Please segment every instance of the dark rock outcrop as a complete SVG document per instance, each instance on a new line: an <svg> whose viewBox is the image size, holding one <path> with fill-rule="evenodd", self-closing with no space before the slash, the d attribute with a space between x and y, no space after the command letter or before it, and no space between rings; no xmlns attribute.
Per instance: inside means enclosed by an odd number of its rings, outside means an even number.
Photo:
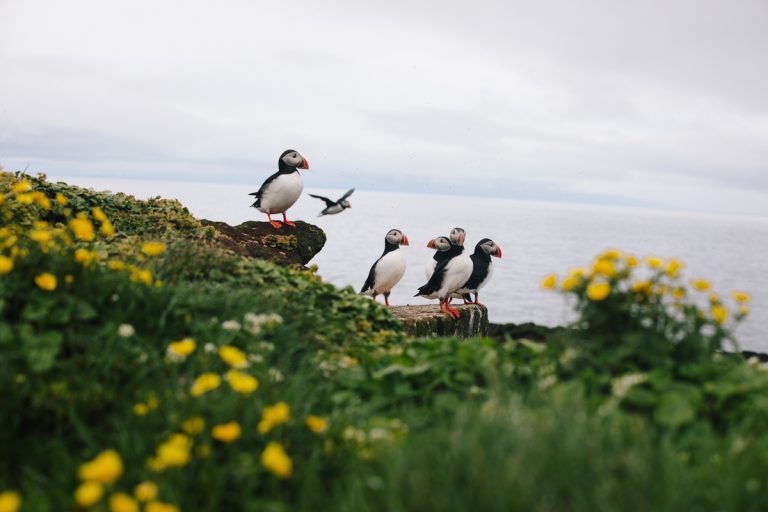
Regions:
<svg viewBox="0 0 768 512"><path fill-rule="evenodd" d="M548 327L529 322L520 324L509 323L501 324L489 324L488 335L501 341L503 341L508 338L513 339L527 339L532 341L543 342L552 337L567 330L563 327Z"/></svg>
<svg viewBox="0 0 768 512"><path fill-rule="evenodd" d="M488 312L484 306L476 305L465 305L453 306L460 311L461 315L458 319L452 319L446 314L441 312L438 305L424 305L422 306L394 306L389 309L401 322L409 335L420 337L430 337L453 336L465 338L486 335L488 330Z"/></svg>
<svg viewBox="0 0 768 512"><path fill-rule="evenodd" d="M276 229L267 222L248 221L236 226L231 226L223 222L202 220L202 224L214 227L217 231L215 244L242 255L269 260L280 265L288 265L295 264L306 265L324 246L326 239L325 233L318 227L302 221L296 221L296 228L284 226L280 229Z"/></svg>

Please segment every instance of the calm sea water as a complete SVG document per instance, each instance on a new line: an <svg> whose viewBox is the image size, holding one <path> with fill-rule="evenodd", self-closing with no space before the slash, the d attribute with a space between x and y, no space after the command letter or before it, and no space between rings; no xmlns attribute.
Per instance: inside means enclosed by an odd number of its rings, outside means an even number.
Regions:
<svg viewBox="0 0 768 512"><path fill-rule="evenodd" d="M383 250L383 237L390 228L399 228L408 236L411 246L403 248L408 264L407 272L390 297L391 304L421 304L430 302L412 295L425 281L424 266L434 253L425 246L429 239L446 234L456 225L467 231L465 246L470 252L482 237L492 238L503 250L503 259L495 259L493 280L480 292L480 301L487 305L492 322L531 322L552 326L569 322L571 310L560 295L539 289L542 276L554 272L562 274L572 267L585 266L599 252L611 247L643 256L676 257L686 263L685 277L709 279L723 296L736 289L752 293L751 314L736 332L742 348L768 352L768 337L763 330L768 318L768 278L763 257L768 250L768 219L720 216L578 205L516 201L506 199L357 191L350 197L352 208L336 216L316 217L324 203L306 195L306 191L337 199L345 190L315 189L306 185L305 194L289 212L289 220L301 219L321 226L329 240L313 261L326 281L359 289L365 280L370 267ZM251 199L247 194L259 187L238 185L62 177L48 177L99 190L128 193L140 198L159 196L178 199L197 217L237 224L249 220L266 220L266 216L249 207Z"/></svg>

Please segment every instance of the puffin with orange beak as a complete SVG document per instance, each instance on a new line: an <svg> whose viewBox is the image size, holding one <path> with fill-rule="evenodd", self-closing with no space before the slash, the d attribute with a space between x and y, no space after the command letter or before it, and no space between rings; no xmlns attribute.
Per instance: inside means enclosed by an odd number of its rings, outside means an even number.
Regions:
<svg viewBox="0 0 768 512"><path fill-rule="evenodd" d="M485 286L490 279L493 271L493 265L491 257L502 258L502 253L501 249L492 239L484 238L476 246L474 252L470 257L472 262L473 268L471 276L463 286L452 295L452 297L463 297L465 305L471 303L482 305L478 301L478 293L479 289ZM474 302L471 301L471 293L475 294Z"/></svg>
<svg viewBox="0 0 768 512"><path fill-rule="evenodd" d="M285 213L299 198L303 190L303 181L298 171L300 169L309 169L308 161L295 150L289 149L281 154L278 163L279 170L265 180L258 191L248 194L256 197L256 201L251 206L268 215L269 223L276 229L283 227L281 223L272 219L271 214L283 213L283 223L293 228L296 224L288 220Z"/></svg>
<svg viewBox="0 0 768 512"><path fill-rule="evenodd" d="M409 242L407 236L401 231L397 229L391 229L385 237L385 244L384 251L372 266L368 276L360 292L361 294L371 296L375 299L378 294L384 294L385 304L389 306L388 298L392 289L401 279L405 272L406 266L406 262L399 248L401 245L408 246Z"/></svg>

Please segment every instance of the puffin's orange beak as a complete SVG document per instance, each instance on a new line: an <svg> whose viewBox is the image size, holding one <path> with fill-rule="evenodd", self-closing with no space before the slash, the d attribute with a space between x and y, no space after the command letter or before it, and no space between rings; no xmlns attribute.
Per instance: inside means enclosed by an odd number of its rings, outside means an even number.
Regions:
<svg viewBox="0 0 768 512"><path fill-rule="evenodd" d="M401 244L402 245L408 246L409 244L409 242L407 237L404 233L403 236L403 240Z"/></svg>
<svg viewBox="0 0 768 512"><path fill-rule="evenodd" d="M305 157L302 162L298 167L300 169L309 169L309 166L308 161Z"/></svg>
<svg viewBox="0 0 768 512"><path fill-rule="evenodd" d="M495 256L499 258L503 257L502 256L502 252L501 248L497 246L497 250Z"/></svg>
<svg viewBox="0 0 768 512"><path fill-rule="evenodd" d="M429 242L427 244L427 248L434 249L434 240L429 240Z"/></svg>

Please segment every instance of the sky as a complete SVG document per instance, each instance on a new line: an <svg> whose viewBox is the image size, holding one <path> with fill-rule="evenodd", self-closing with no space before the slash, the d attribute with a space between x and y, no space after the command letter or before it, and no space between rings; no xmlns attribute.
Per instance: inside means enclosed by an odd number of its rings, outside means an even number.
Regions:
<svg viewBox="0 0 768 512"><path fill-rule="evenodd" d="M645 0L639 3L602 0L349 1L169 0L0 0L0 166L62 176L152 179L254 184L254 191L277 167L277 158L286 147L298 150L310 161L304 186L499 196L527 200L560 201L768 216L768 3L764 0Z"/></svg>

